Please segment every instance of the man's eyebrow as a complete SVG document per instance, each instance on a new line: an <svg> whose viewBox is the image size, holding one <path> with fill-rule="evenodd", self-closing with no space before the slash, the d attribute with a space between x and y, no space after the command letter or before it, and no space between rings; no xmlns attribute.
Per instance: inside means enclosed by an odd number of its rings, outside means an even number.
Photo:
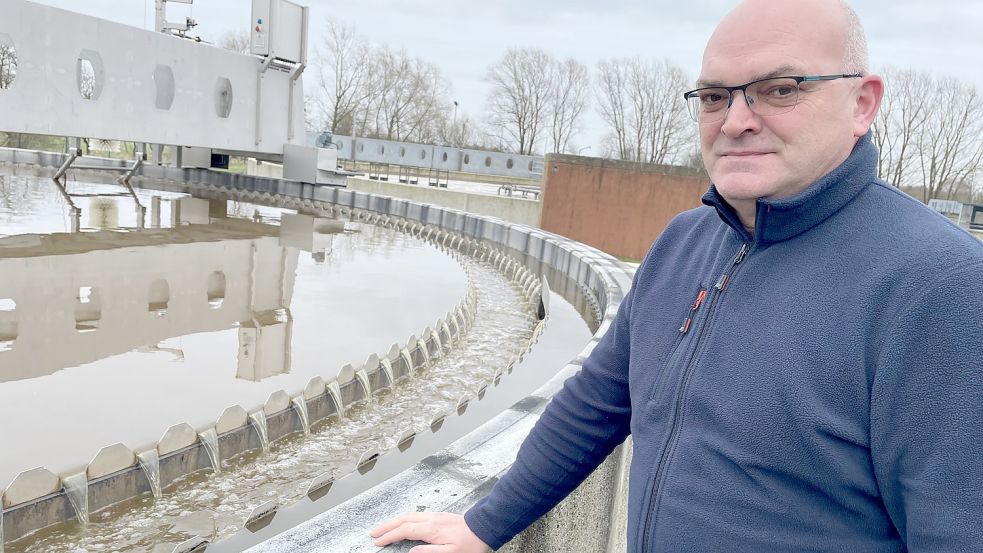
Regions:
<svg viewBox="0 0 983 553"><path fill-rule="evenodd" d="M789 65L782 65L775 69L765 73L754 76L746 82L752 82L775 77L802 74L801 69L795 66ZM721 87L728 86L721 81L713 80L707 80L701 79L696 82L696 88L715 87Z"/></svg>

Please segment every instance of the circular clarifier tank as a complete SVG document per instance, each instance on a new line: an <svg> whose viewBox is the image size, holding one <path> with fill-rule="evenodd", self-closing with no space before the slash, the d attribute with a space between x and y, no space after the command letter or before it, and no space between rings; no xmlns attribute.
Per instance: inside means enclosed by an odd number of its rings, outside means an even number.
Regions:
<svg viewBox="0 0 983 553"><path fill-rule="evenodd" d="M112 184L72 181L59 186L42 177L0 175L12 201L0 206L0 417L5 455L0 458L0 480L12 496L24 482L48 484L89 523L72 520L24 531L23 512L8 515L6 551L72 551L77 548L146 551L203 537L214 542L236 533L250 516L264 517L264 504L289 505L347 473L371 470L377 455L412 447L414 436L436 435L445 420L487 420L538 386L578 353L596 329L597 310L572 280L540 266L560 293L544 290L539 277L501 249L429 226L270 196L204 191L198 197L149 187L127 193ZM107 504L99 495L116 477L137 487L128 499ZM44 473L17 476L32 467L43 467L57 478L51 485ZM8 512L19 506L4 497ZM543 303L553 305L544 322Z"/></svg>

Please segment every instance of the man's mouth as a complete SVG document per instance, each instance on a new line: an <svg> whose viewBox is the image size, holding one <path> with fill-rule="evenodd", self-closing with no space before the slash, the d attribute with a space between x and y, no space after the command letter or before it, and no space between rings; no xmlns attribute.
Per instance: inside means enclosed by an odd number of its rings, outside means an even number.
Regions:
<svg viewBox="0 0 983 553"><path fill-rule="evenodd" d="M766 151L739 150L734 150L732 151L726 151L721 154L721 157L729 156L732 157L744 157L765 155L771 153Z"/></svg>

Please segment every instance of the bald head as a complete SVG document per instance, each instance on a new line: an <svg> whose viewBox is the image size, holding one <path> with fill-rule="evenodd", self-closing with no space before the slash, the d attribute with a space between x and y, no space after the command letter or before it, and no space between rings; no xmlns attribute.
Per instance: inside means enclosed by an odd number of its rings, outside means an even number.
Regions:
<svg viewBox="0 0 983 553"><path fill-rule="evenodd" d="M868 49L864 31L856 12L847 3L840 0L839 4L846 18L847 32L843 62L847 73L869 73L869 60Z"/></svg>
<svg viewBox="0 0 983 553"><path fill-rule="evenodd" d="M746 55L758 50L756 46L772 44L803 63L802 72L868 73L868 58L865 36L857 15L843 0L797 0L793 2L775 2L771 0L746 0L730 12L720 23L708 43L704 58L705 66L708 57L717 56L723 51ZM812 69L804 65L822 65Z"/></svg>

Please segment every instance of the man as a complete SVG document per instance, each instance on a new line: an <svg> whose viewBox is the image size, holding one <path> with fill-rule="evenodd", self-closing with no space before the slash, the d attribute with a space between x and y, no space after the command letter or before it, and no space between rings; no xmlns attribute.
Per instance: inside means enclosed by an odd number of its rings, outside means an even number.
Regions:
<svg viewBox="0 0 983 553"><path fill-rule="evenodd" d="M510 472L464 518L446 514L410 514L376 528L377 546L408 538L439 544L414 548L414 552L476 552L504 544L568 493L631 432L635 441L629 488L628 544L630 552L822 552L983 551L983 244L913 200L875 178L877 153L868 136L884 91L881 78L868 74L864 36L852 10L837 0L746 1L725 17L707 44L698 89L686 94L699 123L703 156L713 184L704 198L705 207L681 214L665 230L644 261L612 327L576 376L568 380L524 443Z"/></svg>

